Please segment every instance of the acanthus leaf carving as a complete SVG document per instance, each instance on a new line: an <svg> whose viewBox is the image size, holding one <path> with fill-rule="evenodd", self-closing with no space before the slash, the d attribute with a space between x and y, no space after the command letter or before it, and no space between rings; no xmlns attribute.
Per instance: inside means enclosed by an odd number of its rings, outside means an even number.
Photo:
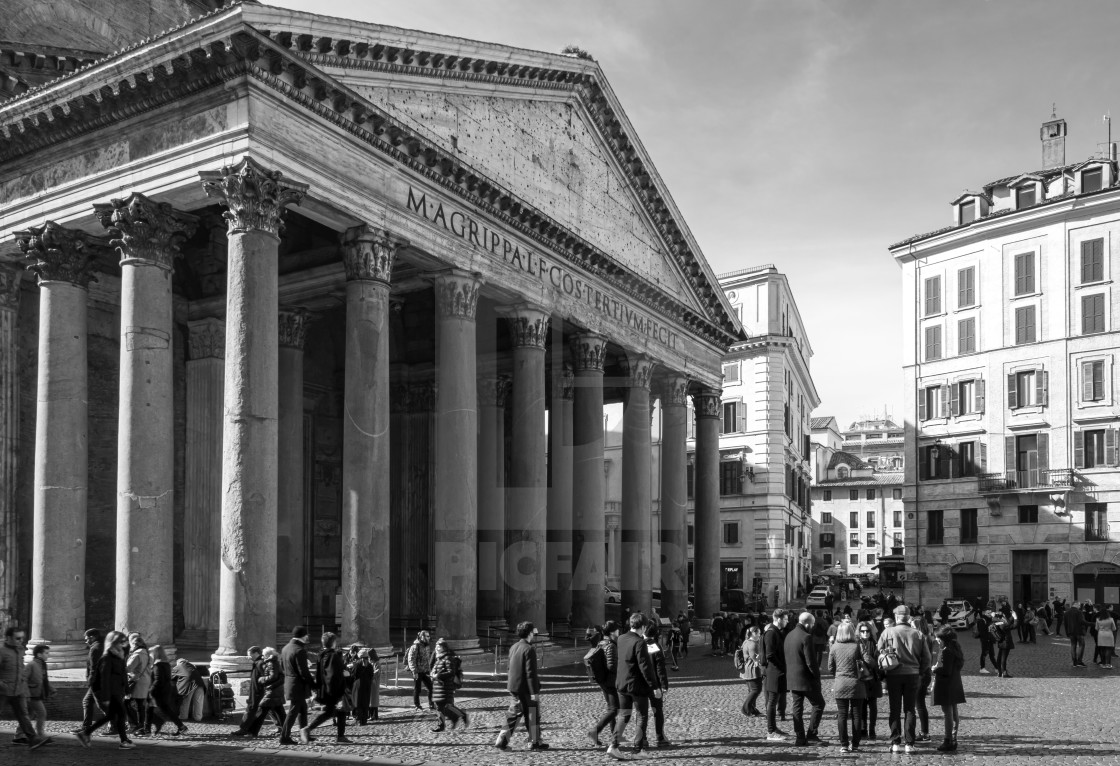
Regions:
<svg viewBox="0 0 1120 766"><path fill-rule="evenodd" d="M545 311L530 305L522 304L504 310L514 347L545 348L552 317Z"/></svg>
<svg viewBox="0 0 1120 766"><path fill-rule="evenodd" d="M694 405L697 417L712 418L719 418L721 415L721 391L710 388L703 388L693 394Z"/></svg>
<svg viewBox="0 0 1120 766"><path fill-rule="evenodd" d="M207 195L218 199L228 209L223 213L230 234L252 231L260 231L276 236L280 234L284 209L291 204L300 204L307 191L309 185L286 180L281 172L268 170L247 155L236 166L227 166L217 171L202 171L200 177Z"/></svg>
<svg viewBox="0 0 1120 766"><path fill-rule="evenodd" d="M595 371L602 372L607 340L602 336L592 333L581 333L573 337L570 343L570 349L575 371Z"/></svg>
<svg viewBox="0 0 1120 766"><path fill-rule="evenodd" d="M305 342L308 324L311 316L308 310L300 308L285 308L280 310L278 318L279 338L279 346L303 350Z"/></svg>
<svg viewBox="0 0 1120 766"><path fill-rule="evenodd" d="M664 406L687 406L687 401L689 384L689 380L686 376L670 375L662 380L660 391Z"/></svg>
<svg viewBox="0 0 1120 766"><path fill-rule="evenodd" d="M390 284L394 264L398 250L407 245L407 240L396 237L383 230L365 225L348 229L342 236L342 251L347 280L371 280Z"/></svg>
<svg viewBox="0 0 1120 766"><path fill-rule="evenodd" d="M188 344L189 359L194 360L210 358L217 359L224 359L225 341L225 329L224 320L212 317L199 320L189 321L188 326L189 331Z"/></svg>
<svg viewBox="0 0 1120 766"><path fill-rule="evenodd" d="M135 192L125 199L113 199L108 203L98 203L93 206L95 215L111 236L110 244L116 249L121 257L122 265L130 261L148 262L168 271L172 269L174 258L180 255L180 245L193 234L200 220L195 216L175 210L169 203L155 201L142 194Z"/></svg>
<svg viewBox="0 0 1120 766"><path fill-rule="evenodd" d="M15 238L24 255L28 270L36 274L39 284L50 281L63 281L85 289L91 281L98 281L93 273L95 248L104 243L83 231L66 228L49 219L40 227L30 227L25 231L15 232Z"/></svg>
<svg viewBox="0 0 1120 766"><path fill-rule="evenodd" d="M478 297L482 282L479 274L454 270L435 275L434 285L438 310L440 318L454 318L473 321L476 317Z"/></svg>
<svg viewBox="0 0 1120 766"><path fill-rule="evenodd" d="M481 406L489 406L501 408L505 407L512 389L512 381L510 375L499 375L495 377L480 377L477 382L478 399Z"/></svg>

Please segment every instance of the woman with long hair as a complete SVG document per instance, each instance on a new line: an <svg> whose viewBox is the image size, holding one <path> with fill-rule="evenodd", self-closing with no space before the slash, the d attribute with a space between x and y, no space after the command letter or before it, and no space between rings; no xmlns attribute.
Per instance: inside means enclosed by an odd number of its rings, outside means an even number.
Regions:
<svg viewBox="0 0 1120 766"><path fill-rule="evenodd" d="M1101 666L1107 669L1112 669L1112 659L1115 649L1115 639L1117 627L1116 622L1112 617L1107 605L1102 605L1096 615L1095 626L1097 632L1096 639L1096 648L1099 653Z"/></svg>
<svg viewBox="0 0 1120 766"><path fill-rule="evenodd" d="M955 751L957 747L957 734L959 727L958 705L966 702L961 674L964 663L964 657L956 631L952 626L943 626L937 634L941 647L935 667L934 674L936 680L933 689L933 703L941 708L944 718L944 741L937 749L943 752Z"/></svg>
<svg viewBox="0 0 1120 766"><path fill-rule="evenodd" d="M762 652L761 633L758 627L753 625L748 628L741 648L745 663L741 676L746 682L748 693L742 707L742 712L749 717L759 717L764 714L758 710L756 703L763 689L763 680L761 656Z"/></svg>
<svg viewBox="0 0 1120 766"><path fill-rule="evenodd" d="M149 651L152 670L152 683L149 694L149 705L146 722L146 733L152 733L154 726L154 734L159 735L164 724L168 722L174 723L176 728L170 735L177 736L186 732L187 728L180 719L176 699L176 687L171 675L171 668L165 649L158 644L151 647Z"/></svg>
<svg viewBox="0 0 1120 766"><path fill-rule="evenodd" d="M1003 611L996 613L994 622L989 629L994 638L998 652L997 661L998 678L1012 678L1008 670L1008 658L1015 645L1012 635L1012 623Z"/></svg>
<svg viewBox="0 0 1120 766"><path fill-rule="evenodd" d="M151 661L149 651L140 633L135 632L128 634L129 652L126 662L129 696L126 712L131 726L130 734L144 736L149 729L147 722L152 675Z"/></svg>
<svg viewBox="0 0 1120 766"><path fill-rule="evenodd" d="M875 724L877 717L877 702L883 695L882 685L878 663L879 654L873 624L869 621L861 621L857 628L857 639L863 665L860 670L865 689L865 696L863 700L861 739L876 740Z"/></svg>
<svg viewBox="0 0 1120 766"><path fill-rule="evenodd" d="M866 687L861 678L861 667L863 663L861 648L856 639L856 630L851 621L839 623L835 636L835 640L829 652L828 671L834 675L833 691L837 707L837 719L841 749L845 752L857 752L862 736L862 724L861 719L863 701L866 697ZM851 738L849 741L848 721L850 716L851 722Z"/></svg>
<svg viewBox="0 0 1120 766"><path fill-rule="evenodd" d="M126 724L125 699L127 680L126 656L129 642L125 634L118 631L110 631L104 641L104 651L95 668L89 683L103 715L93 723L82 726L76 735L84 747L90 747L90 734L111 720L120 739L120 749L133 749L136 745L128 738Z"/></svg>

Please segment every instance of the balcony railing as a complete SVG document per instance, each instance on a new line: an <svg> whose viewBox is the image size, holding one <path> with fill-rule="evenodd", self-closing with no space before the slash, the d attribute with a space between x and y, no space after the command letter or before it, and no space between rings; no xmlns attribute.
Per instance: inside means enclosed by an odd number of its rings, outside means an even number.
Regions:
<svg viewBox="0 0 1120 766"><path fill-rule="evenodd" d="M1033 489L1046 490L1071 488L1075 486L1076 476L1071 469L1050 469L1044 470L1033 469L1029 470L1015 470L1002 473L987 473L978 475L978 489L983 493L1014 492Z"/></svg>

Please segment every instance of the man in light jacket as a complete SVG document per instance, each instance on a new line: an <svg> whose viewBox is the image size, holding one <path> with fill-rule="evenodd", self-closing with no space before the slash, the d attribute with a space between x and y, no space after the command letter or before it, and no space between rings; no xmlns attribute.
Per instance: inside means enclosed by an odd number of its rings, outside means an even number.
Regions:
<svg viewBox="0 0 1120 766"><path fill-rule="evenodd" d="M916 734L916 706L920 677L930 672L932 660L927 642L921 632L911 626L909 608L905 605L898 605L894 611L896 625L885 629L880 636L878 644L880 655L891 651L898 656L899 666L886 671L886 683L889 700L889 719L891 731L891 752L912 753ZM905 747L902 743L902 715L905 711Z"/></svg>

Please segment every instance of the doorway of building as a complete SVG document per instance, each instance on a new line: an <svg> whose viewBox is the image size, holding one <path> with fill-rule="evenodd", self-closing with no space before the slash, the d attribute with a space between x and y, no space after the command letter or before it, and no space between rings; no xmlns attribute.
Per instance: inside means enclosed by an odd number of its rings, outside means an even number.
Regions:
<svg viewBox="0 0 1120 766"><path fill-rule="evenodd" d="M744 567L742 563L723 563L721 567L721 590L736 589L742 589L744 582Z"/></svg>
<svg viewBox="0 0 1120 766"><path fill-rule="evenodd" d="M1048 565L1046 550L1026 550L1024 551L1012 551L1012 569L1013 603L1017 604L1029 601L1035 604L1039 603L1047 599L1048 591L1047 569Z"/></svg>
<svg viewBox="0 0 1120 766"><path fill-rule="evenodd" d="M1109 604L1115 606L1120 603L1120 565L1102 561L1081 563L1073 568L1074 600L1079 602L1090 601L1096 604Z"/></svg>
<svg viewBox="0 0 1120 766"><path fill-rule="evenodd" d="M989 573L987 567L976 563L962 563L951 567L951 581L953 598L967 601L976 608L983 608L989 600Z"/></svg>

